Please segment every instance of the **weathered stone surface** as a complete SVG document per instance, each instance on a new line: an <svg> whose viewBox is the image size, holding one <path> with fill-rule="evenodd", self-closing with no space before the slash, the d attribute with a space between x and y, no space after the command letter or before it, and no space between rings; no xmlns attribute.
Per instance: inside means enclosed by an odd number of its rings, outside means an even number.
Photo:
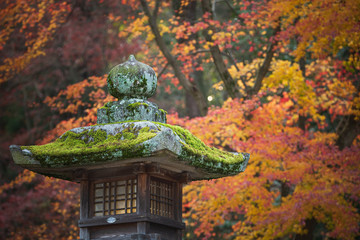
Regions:
<svg viewBox="0 0 360 240"><path fill-rule="evenodd" d="M151 67L136 60L132 54L128 61L114 67L110 72L107 80L109 92L115 97L119 98L119 101L115 102L109 102L104 106L98 110L98 116L97 124L103 124L134 120L145 120L166 123L166 112L158 107L157 105L145 100L156 92L157 79L156 74Z"/></svg>
<svg viewBox="0 0 360 240"><path fill-rule="evenodd" d="M128 61L118 65L111 69L107 79L108 87L110 94L115 97L119 99L129 99L131 98L146 99L150 97L155 93L157 85L157 78L154 70L149 66L143 63L137 61L133 55L131 55Z"/></svg>
<svg viewBox="0 0 360 240"><path fill-rule="evenodd" d="M85 168L94 165L115 162L119 165L134 162L151 162L160 163L163 167L180 172L188 172L193 179L204 179L215 178L237 174L245 169L249 158L249 154L235 154L208 147L189 132L179 127L160 123L145 121L127 122L92 126L73 129L65 133L56 141L47 145L35 146L21 147L21 152L17 146L10 147L15 163L31 169L42 169L41 173L45 173L43 169L62 168L75 169L81 167ZM157 157L151 158L164 151L168 153L166 159Z"/></svg>
<svg viewBox="0 0 360 240"><path fill-rule="evenodd" d="M109 102L103 107L97 110L97 123L102 124L120 122L132 120L144 120L157 122L166 123L166 113L163 109L159 109L157 105L148 101L140 99L125 99L127 100L122 100L115 102Z"/></svg>
<svg viewBox="0 0 360 240"><path fill-rule="evenodd" d="M29 165L33 164L36 165L40 164L40 162L33 158L32 152L26 149L22 150L21 147L20 147L16 145L11 145L10 148L11 153L14 160L16 159L15 163L19 165Z"/></svg>

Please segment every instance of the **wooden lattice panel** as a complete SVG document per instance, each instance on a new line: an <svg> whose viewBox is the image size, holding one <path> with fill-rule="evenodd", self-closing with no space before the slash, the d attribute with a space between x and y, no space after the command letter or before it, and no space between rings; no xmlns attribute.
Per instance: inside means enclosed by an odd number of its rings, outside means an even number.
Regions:
<svg viewBox="0 0 360 240"><path fill-rule="evenodd" d="M113 181L109 182L95 183L94 186L94 216L100 216L113 215L135 213L136 211L136 206L137 184L137 179L128 179L130 180Z"/></svg>
<svg viewBox="0 0 360 240"><path fill-rule="evenodd" d="M170 218L174 218L174 184L169 182L164 181L156 178L151 178L150 185L150 210L151 214Z"/></svg>

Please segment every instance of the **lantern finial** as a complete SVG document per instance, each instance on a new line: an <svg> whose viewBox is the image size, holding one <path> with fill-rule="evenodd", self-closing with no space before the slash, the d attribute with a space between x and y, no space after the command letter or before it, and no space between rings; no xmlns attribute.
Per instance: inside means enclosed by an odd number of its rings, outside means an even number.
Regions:
<svg viewBox="0 0 360 240"><path fill-rule="evenodd" d="M110 94L119 99L119 101L113 102L109 102L103 107L98 110L98 124L110 123L134 120L143 120L166 123L166 112L158 107L157 105L146 100L148 98L154 95L157 85L157 79L155 71L149 66L136 60L134 56L130 55L128 61L118 65L111 69L107 81Z"/></svg>

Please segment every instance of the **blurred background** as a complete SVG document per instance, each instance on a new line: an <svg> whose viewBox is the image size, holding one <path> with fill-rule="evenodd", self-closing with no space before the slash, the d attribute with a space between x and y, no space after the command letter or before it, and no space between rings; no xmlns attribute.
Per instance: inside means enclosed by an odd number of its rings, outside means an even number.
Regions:
<svg viewBox="0 0 360 240"><path fill-rule="evenodd" d="M106 83L107 74L112 67L127 60L130 54L134 54L136 59L153 67L158 76L158 88L155 96L150 99L168 112L168 123L179 125L189 130L207 144L227 151L248 152L251 156L248 168L241 175L210 181L198 181L184 187L184 201L183 216L187 227L183 239L359 239L360 155L360 3L356 0L241 0L173 0L169 1L151 0L42 0L3 0L0 5L0 131L0 239L75 239L78 235L79 196L77 184L38 175L14 165L9 150L10 144L25 145L44 144L52 141L71 128L96 124L96 110L107 102L117 100L108 95Z"/></svg>

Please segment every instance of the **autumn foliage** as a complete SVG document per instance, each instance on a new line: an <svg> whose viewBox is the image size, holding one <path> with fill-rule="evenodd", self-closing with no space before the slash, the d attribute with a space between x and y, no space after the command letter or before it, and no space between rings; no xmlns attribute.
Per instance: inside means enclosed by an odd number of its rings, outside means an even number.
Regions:
<svg viewBox="0 0 360 240"><path fill-rule="evenodd" d="M207 117L180 122L206 143L234 151L245 151L251 153L251 160L245 172L237 176L209 181L196 182L184 187L184 217L189 228L187 239L273 239L287 237L291 238L312 231L310 237L345 239L353 239L359 234L358 224L360 217L357 210L359 199L359 145L340 151L335 145L335 134L310 131L306 132L288 122L284 124L284 119L288 118L292 104L280 97L275 97L269 102L260 106L259 100L250 100L246 101L230 100L221 108L210 110Z"/></svg>
<svg viewBox="0 0 360 240"><path fill-rule="evenodd" d="M74 183L70 183L62 180L44 177L28 170L24 170L11 182L0 187L1 210L0 223L0 235L4 239L76 239L78 235L77 221L79 214L79 191L78 186Z"/></svg>
<svg viewBox="0 0 360 240"><path fill-rule="evenodd" d="M3 63L0 67L0 83L6 81L15 74L25 69L31 60L37 57L45 54L44 47L52 38L59 25L65 21L66 13L70 11L70 7L68 3L64 1L64 2L55 3L54 1L14 1L6 0L1 3L3 7L2 11L0 13L1 26L3 26L0 36L0 50L4 50L4 48L9 47L8 42L12 35L18 35L16 36L23 39L23 53L19 55L7 56L1 59Z"/></svg>
<svg viewBox="0 0 360 240"><path fill-rule="evenodd" d="M31 73L32 79L44 72L51 80L41 79L37 100L25 105L34 109L46 108L53 113L51 129L36 140L39 145L52 141L69 129L96 123L96 110L113 99L106 91L106 70L114 64L114 52L110 51L100 57L101 46L113 47L118 42L139 51L136 58L154 67L158 75L159 86L154 101L169 112L168 122L186 128L208 145L234 152L249 152L251 156L247 170L237 176L208 181L193 182L184 187L183 214L187 226L184 239L359 239L360 160L360 6L355 0L335 1L272 0L268 1L199 1L191 0L167 1L123 0L121 7L110 1L82 1L84 5L78 5L70 1L10 2L2 5L0 20L3 26L0 35L0 49L3 53L0 68L2 86L22 85L16 74L24 72ZM77 237L78 189L76 184L37 175L25 170L16 177L2 180L0 190L0 239L73 239ZM66 21L80 19L81 14L95 14L94 23L98 24L106 20L109 31L108 38L88 32L80 37L80 42L87 36L97 36L88 41L95 44L97 39L106 39L91 52L86 48L83 56L78 48L68 42L60 48L67 60L62 66L63 74L25 67L33 61L44 61L54 53L48 46L57 41L55 36L64 36L74 30ZM16 39L17 34L21 35L21 41L14 44L22 51L8 51L12 39ZM25 143L17 132L11 143ZM21 132L35 132L40 123ZM101 8L103 13L100 18L91 9ZM77 76L73 82L64 79L67 74ZM47 82L57 85L55 89L45 88ZM12 100L19 88L11 87ZM62 77L60 83L53 79L54 75ZM110 58L111 63L99 59ZM73 62L76 69L68 66ZM28 96L23 89L22 96Z"/></svg>

